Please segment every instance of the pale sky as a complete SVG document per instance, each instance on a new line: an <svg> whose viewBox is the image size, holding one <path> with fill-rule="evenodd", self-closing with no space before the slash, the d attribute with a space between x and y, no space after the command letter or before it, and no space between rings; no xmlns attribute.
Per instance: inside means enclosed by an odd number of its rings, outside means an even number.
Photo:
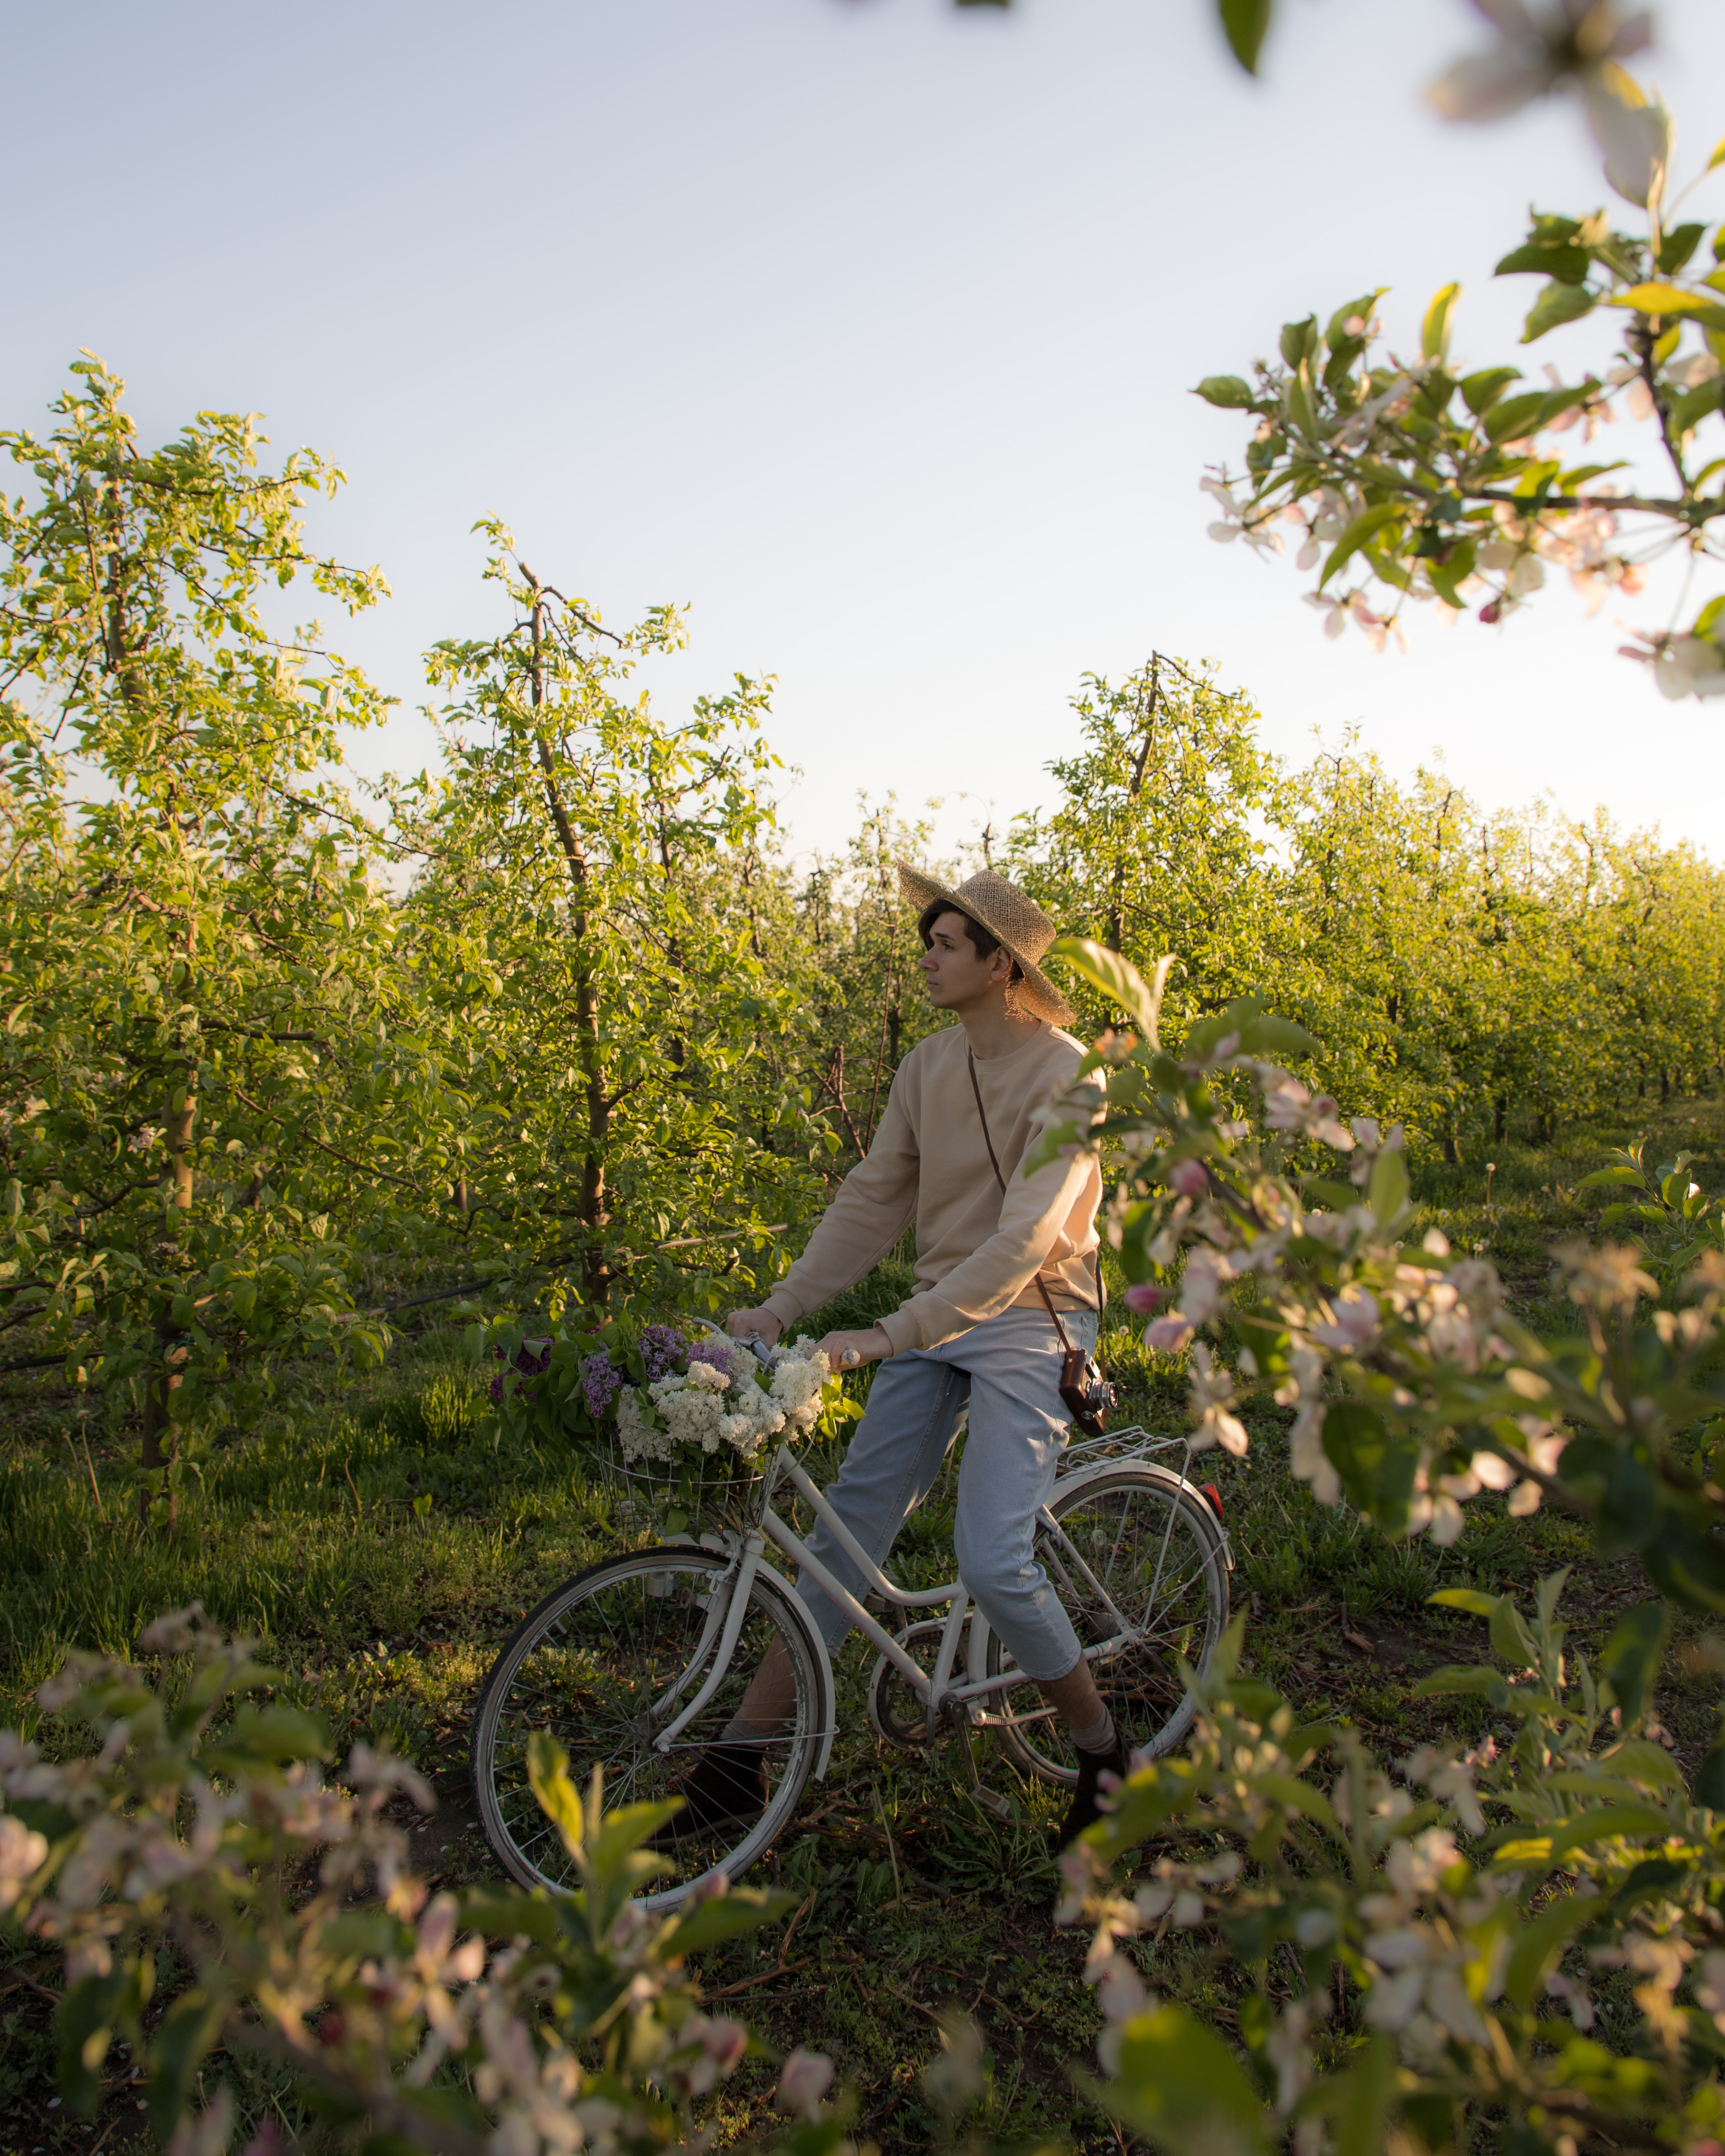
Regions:
<svg viewBox="0 0 1725 2156"><path fill-rule="evenodd" d="M1557 104L1487 129L1446 126L1420 105L1420 88L1485 29L1462 0L1285 0L1258 84L1224 58L1208 0L1019 0L1009 13L931 0L340 0L279 6L39 2L8 9L4 113L14 270L0 374L0 424L37 426L80 345L124 373L147 439L204 407L262 410L278 450L304 441L340 459L352 485L316 535L388 575L394 599L333 639L403 703L361 767L415 768L430 752L418 654L434 638L495 625L472 520L502 516L536 570L620 621L655 599L692 603L692 651L654 676L671 711L740 670L778 676L773 742L804 775L786 801L799 848L841 843L858 790L947 798L942 838L1049 795L1041 766L1074 739L1066 701L1084 671L1125 672L1155 647L1219 665L1261 705L1268 745L1296 757L1350 725L1400 773L1441 748L1452 774L1490 804L1551 794L1725 851L1720 703L1670 705L1615 651L1617 621L1664 626L1667 603L1627 602L1587 627L1565 591L1499 631L1413 617L1410 658L1324 640L1297 572L1209 542L1202 467L1243 449L1243 425L1188 393L1203 374L1245 371L1286 320L1387 284L1386 323L1409 346L1431 290L1464 280L1455 351L1473 362L1598 357L1592 324L1514 349L1535 280L1491 280L1491 264L1522 236L1527 203L1585 213L1608 197L1575 107ZM1685 173L1725 127L1725 10L1708 0L1663 0L1659 50L1639 69L1676 109ZM1725 171L1696 210L1725 218Z"/></svg>

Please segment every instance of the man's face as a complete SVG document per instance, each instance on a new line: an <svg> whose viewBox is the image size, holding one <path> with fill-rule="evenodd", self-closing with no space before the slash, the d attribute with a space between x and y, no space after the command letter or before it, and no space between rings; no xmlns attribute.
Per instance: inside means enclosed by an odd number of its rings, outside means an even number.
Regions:
<svg viewBox="0 0 1725 2156"><path fill-rule="evenodd" d="M1004 984L1009 973L1011 961L1003 948L986 958L979 956L968 932L965 916L954 911L943 913L934 922L930 945L921 962L931 1003L937 1009L960 1011L970 1008Z"/></svg>

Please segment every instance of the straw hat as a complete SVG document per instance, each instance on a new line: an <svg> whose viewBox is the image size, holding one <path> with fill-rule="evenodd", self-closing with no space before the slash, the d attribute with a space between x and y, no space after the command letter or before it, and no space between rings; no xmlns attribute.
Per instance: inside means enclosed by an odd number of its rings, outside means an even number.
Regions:
<svg viewBox="0 0 1725 2156"><path fill-rule="evenodd" d="M983 870L952 888L911 868L901 860L897 865L901 889L920 913L933 902L942 901L984 927L1019 964L1024 977L1014 991L1027 1013L1060 1028L1071 1024L1075 1015L1063 996L1035 963L1045 952L1059 932L1024 891L991 871Z"/></svg>

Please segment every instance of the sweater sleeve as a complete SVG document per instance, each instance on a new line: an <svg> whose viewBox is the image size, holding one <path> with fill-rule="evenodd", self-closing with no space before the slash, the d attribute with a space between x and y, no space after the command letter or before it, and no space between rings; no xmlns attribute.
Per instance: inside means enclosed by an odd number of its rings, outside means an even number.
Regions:
<svg viewBox="0 0 1725 2156"><path fill-rule="evenodd" d="M897 1240L914 1214L918 1191L919 1147L906 1103L911 1063L908 1058L893 1080L881 1124L865 1158L849 1173L811 1235L802 1255L763 1305L787 1327L860 1281Z"/></svg>
<svg viewBox="0 0 1725 2156"><path fill-rule="evenodd" d="M1096 1170L1087 1155L1051 1161L1029 1177L1012 1176L1003 1196L998 1230L934 1287L924 1290L879 1322L896 1353L934 1347L1009 1308L1033 1281Z"/></svg>

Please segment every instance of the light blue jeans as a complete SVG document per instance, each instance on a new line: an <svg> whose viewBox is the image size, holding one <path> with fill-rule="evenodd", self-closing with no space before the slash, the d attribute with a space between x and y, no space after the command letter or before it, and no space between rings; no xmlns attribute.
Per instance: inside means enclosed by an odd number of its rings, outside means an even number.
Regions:
<svg viewBox="0 0 1725 2156"><path fill-rule="evenodd" d="M959 1573L983 1614L1024 1672L1040 1681L1066 1676L1081 1661L1081 1644L1033 1550L1036 1513L1050 1496L1070 1420L1058 1391L1063 1350L1046 1310L1012 1308L931 1350L900 1353L878 1366L867 1404L828 1499L875 1563L882 1565L903 1523L933 1487L968 1400L968 1432L960 1471L954 1542ZM805 1574L798 1589L831 1650L836 1652L851 1629L850 1618ZM818 1520L808 1545L826 1568L860 1599L863 1591L856 1568ZM1094 1351L1098 1321L1094 1312L1061 1312L1072 1345Z"/></svg>

